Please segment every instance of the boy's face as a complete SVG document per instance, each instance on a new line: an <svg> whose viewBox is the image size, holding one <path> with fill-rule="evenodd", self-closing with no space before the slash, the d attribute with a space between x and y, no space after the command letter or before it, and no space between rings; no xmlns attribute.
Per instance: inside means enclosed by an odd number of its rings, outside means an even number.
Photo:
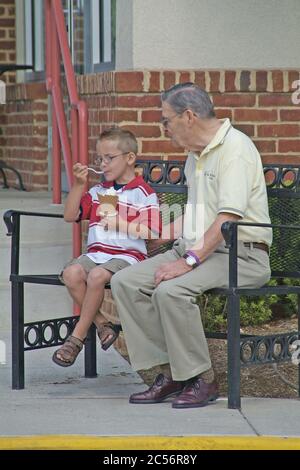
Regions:
<svg viewBox="0 0 300 470"><path fill-rule="evenodd" d="M124 178L126 180L127 176L132 170L134 167L133 163L135 158L131 152L122 152L118 146L118 142L113 140L105 139L97 142L96 148L97 156L102 158L101 169L104 173L106 181L114 181L122 183Z"/></svg>

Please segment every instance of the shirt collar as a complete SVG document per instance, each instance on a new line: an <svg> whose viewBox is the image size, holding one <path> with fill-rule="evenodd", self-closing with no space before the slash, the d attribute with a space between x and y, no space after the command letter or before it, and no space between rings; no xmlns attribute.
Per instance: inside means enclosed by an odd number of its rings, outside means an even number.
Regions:
<svg viewBox="0 0 300 470"><path fill-rule="evenodd" d="M129 189L134 189L140 186L144 181L142 176L136 176L136 177L121 188L121 192L122 191ZM114 183L113 181L105 181L101 183L102 187L107 188L113 187Z"/></svg>
<svg viewBox="0 0 300 470"><path fill-rule="evenodd" d="M229 118L224 118L226 119L221 119L222 123L221 127L218 130L209 144L204 148L202 152L190 152L197 160L201 157L208 153L214 148L218 146L223 144L226 137L228 133L231 128L231 124Z"/></svg>

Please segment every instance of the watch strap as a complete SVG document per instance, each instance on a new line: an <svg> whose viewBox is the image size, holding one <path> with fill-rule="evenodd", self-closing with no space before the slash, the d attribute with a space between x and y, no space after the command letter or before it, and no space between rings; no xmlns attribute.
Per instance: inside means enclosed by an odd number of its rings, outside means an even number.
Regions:
<svg viewBox="0 0 300 470"><path fill-rule="evenodd" d="M191 256L193 258L194 258L195 261L197 266L198 266L202 263L201 262L199 258L196 254L196 253L191 250L188 250L186 253L186 255Z"/></svg>

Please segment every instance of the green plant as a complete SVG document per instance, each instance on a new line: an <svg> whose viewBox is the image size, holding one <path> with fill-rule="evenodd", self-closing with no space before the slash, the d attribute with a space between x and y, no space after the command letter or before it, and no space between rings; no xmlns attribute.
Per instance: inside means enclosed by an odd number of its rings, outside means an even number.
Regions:
<svg viewBox="0 0 300 470"><path fill-rule="evenodd" d="M209 294L204 294L198 297L197 302L200 308L203 325L206 331L222 331L226 329L227 317L227 298L220 296L216 296ZM276 300L276 296L273 295L265 297L242 297L240 301L240 318L241 326L254 326L268 322L272 316L272 311L271 306Z"/></svg>
<svg viewBox="0 0 300 470"><path fill-rule="evenodd" d="M297 296L294 294L286 295L272 295L260 297L242 297L240 301L240 318L241 326L254 326L266 323L273 319L291 317L297 315ZM208 294L204 294L197 297L197 303L200 307L201 317L205 331L223 331L226 329L227 317L227 301L226 297ZM281 285L289 285L300 286L300 279L272 279L268 284L272 286Z"/></svg>

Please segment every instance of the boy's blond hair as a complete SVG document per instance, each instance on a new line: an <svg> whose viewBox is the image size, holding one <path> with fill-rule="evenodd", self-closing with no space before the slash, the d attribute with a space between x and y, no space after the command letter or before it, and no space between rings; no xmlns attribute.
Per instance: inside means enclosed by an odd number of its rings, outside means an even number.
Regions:
<svg viewBox="0 0 300 470"><path fill-rule="evenodd" d="M104 130L100 135L98 141L107 140L112 140L117 142L117 145L120 150L125 153L133 152L136 156L138 150L138 146L137 141L135 135L131 131L123 129L117 126L115 126Z"/></svg>

